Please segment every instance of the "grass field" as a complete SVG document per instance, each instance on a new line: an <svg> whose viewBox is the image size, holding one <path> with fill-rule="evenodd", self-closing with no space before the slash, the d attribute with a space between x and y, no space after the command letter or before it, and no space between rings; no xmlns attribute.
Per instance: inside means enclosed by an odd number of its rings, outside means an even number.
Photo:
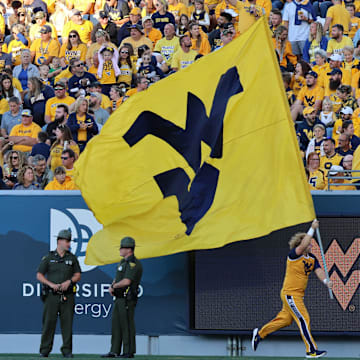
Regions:
<svg viewBox="0 0 360 360"><path fill-rule="evenodd" d="M135 357L135 359L140 360L236 360L284 360L302 360L306 357L213 357L205 356L201 357L197 356L191 357L193 356L144 356L140 355ZM0 360L36 360L40 359L38 354L0 354ZM98 360L103 359L98 355L92 355L76 354L73 359L84 360L88 359L91 360ZM61 355L55 354L57 355L50 355L48 359L64 359ZM357 360L360 358L327 358L334 360Z"/></svg>

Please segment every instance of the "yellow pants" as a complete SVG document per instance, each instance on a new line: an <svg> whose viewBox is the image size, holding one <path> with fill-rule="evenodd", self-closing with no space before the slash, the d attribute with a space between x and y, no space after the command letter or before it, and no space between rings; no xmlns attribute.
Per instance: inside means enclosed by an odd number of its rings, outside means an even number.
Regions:
<svg viewBox="0 0 360 360"><path fill-rule="evenodd" d="M311 334L310 325L310 318L306 308L304 304L303 297L299 296L293 296L281 294L281 299L283 303L283 306L281 310L275 318L265 325L262 328L259 332L260 337L264 338L268 335L284 327L289 326L294 319L300 330L301 335L306 347L306 352L313 352L318 348Z"/></svg>

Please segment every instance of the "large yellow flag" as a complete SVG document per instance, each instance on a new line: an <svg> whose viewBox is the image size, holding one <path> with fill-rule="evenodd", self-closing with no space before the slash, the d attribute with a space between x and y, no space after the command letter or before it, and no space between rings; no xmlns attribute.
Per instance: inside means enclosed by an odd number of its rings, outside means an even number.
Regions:
<svg viewBox="0 0 360 360"><path fill-rule="evenodd" d="M298 148L296 137L267 25L263 18L241 36L220 50L205 56L189 67L151 86L148 90L138 93L125 102L109 119L99 135L90 142L76 163L77 183L87 204L104 228L93 236L87 248L86 264L104 264L119 261L118 248L122 237L131 236L137 241L136 255L141 258L155 257L190 250L220 247L231 242L263 236L277 229L312 220L314 216L313 206Z"/></svg>

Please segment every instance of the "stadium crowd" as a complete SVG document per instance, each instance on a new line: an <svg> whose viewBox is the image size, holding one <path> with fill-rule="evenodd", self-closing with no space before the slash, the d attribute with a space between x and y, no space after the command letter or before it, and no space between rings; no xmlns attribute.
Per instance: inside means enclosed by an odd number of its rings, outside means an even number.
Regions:
<svg viewBox="0 0 360 360"><path fill-rule="evenodd" d="M273 37L273 44L280 68L308 177L309 187L318 190L327 189L330 180L332 189L357 189L351 176L353 155L360 142L360 0L343 3L339 0L328 1L264 0L113 0L5 0L0 6L0 114L1 118L0 189L29 190L35 189L56 190L75 190L73 164L90 139L98 134L112 112L131 96L146 89L154 83L190 65L199 58L219 49L243 33L261 17L266 17ZM346 175L348 179L330 179L327 174L341 176Z"/></svg>

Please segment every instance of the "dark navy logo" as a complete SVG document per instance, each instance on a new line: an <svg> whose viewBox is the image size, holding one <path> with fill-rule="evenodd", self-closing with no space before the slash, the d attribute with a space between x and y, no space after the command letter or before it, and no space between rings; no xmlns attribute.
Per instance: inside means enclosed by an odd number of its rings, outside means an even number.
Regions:
<svg viewBox="0 0 360 360"><path fill-rule="evenodd" d="M204 104L197 96L189 92L187 104L186 128L184 129L150 111L145 111L140 114L123 138L132 147L148 135L156 136L166 142L179 153L180 153L195 172L195 176L188 191L188 187L191 180L185 171L181 168L175 168L153 176L164 197L176 196L178 201L181 220L187 227L186 234L190 235L198 221L205 215L212 205L216 191L220 170L205 162L201 165L201 142L204 141L211 149L210 158L222 158L223 148L223 122L229 98L244 91L235 66L222 75L216 89L209 118L207 114ZM242 121L241 118L234 121Z"/></svg>
<svg viewBox="0 0 360 360"><path fill-rule="evenodd" d="M306 276L310 274L312 270L312 265L311 263L307 263L304 259L303 261L304 267L304 271Z"/></svg>

